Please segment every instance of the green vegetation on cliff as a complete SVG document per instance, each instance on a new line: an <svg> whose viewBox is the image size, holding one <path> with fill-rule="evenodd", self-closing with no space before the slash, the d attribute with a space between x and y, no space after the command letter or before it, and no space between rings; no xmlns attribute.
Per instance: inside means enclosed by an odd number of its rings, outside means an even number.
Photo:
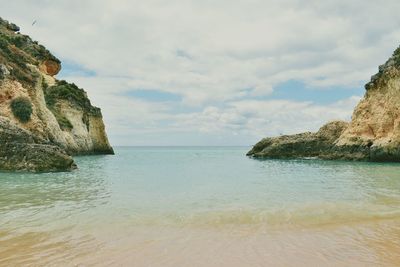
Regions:
<svg viewBox="0 0 400 267"><path fill-rule="evenodd" d="M92 106L90 101L87 96L86 92L82 89L78 87L73 83L71 84L63 80L57 82L57 84L46 88L45 91L46 104L50 106L54 106L59 100L66 100L74 105L82 108L86 110L95 112L99 109Z"/></svg>
<svg viewBox="0 0 400 267"><path fill-rule="evenodd" d="M28 122L31 118L32 112L32 104L28 98L23 97L19 97L14 99L13 99L10 106L13 113L16 118L20 121L24 123Z"/></svg>
<svg viewBox="0 0 400 267"><path fill-rule="evenodd" d="M0 61L3 65L7 65L10 72L10 76L14 79L19 81L26 85L30 85L33 86L36 78L35 74L30 71L26 64L31 62L28 56L20 50L6 41L0 30Z"/></svg>
<svg viewBox="0 0 400 267"><path fill-rule="evenodd" d="M59 64L61 62L54 56L43 46L34 41L29 36L18 33L19 27L0 18L0 63L7 67L10 72L10 76L11 78L19 81L25 85L32 86L33 88L38 77L36 73L31 71L31 70L27 64L38 66L45 60L50 60Z"/></svg>
<svg viewBox="0 0 400 267"><path fill-rule="evenodd" d="M63 80L57 81L56 85L48 87L44 85L45 100L48 107L54 114L62 130L69 130L73 128L71 122L64 116L60 110L59 106L62 101L66 101L70 104L82 110L84 114L83 122L89 127L87 117L88 115L97 116L101 116L101 112L99 108L92 106L90 101L87 96L86 92L82 89L78 87L73 83L69 83Z"/></svg>

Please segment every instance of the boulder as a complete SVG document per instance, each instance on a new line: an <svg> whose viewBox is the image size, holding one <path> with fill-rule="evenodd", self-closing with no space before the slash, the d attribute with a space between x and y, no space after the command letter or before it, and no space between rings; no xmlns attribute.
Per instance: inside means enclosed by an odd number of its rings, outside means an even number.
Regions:
<svg viewBox="0 0 400 267"><path fill-rule="evenodd" d="M73 170L76 166L71 156L70 156L61 148L43 140L13 123L5 118L0 117L0 169L8 171L21 171L38 172L61 171L68 171Z"/></svg>

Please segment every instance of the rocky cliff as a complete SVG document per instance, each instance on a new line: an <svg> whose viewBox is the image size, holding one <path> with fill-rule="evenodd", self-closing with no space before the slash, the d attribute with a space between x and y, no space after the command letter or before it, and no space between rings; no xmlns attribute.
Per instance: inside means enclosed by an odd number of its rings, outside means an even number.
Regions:
<svg viewBox="0 0 400 267"><path fill-rule="evenodd" d="M37 172L52 171L66 171L74 169L76 166L71 156L70 156L61 148L34 135L30 132L19 127L11 122L10 120L0 117L0 169L10 171L21 170Z"/></svg>
<svg viewBox="0 0 400 267"><path fill-rule="evenodd" d="M324 126L316 133L306 133L294 135L271 138L266 138L257 143L247 155L257 158L302 158L313 157L327 159L338 159L372 161L385 161L400 162L400 48L398 48L384 65L379 66L379 71L376 75L372 76L371 81L365 86L366 90L366 94L355 109L350 123L340 122L336 122L330 123Z"/></svg>
<svg viewBox="0 0 400 267"><path fill-rule="evenodd" d="M85 91L74 84L58 80L54 77L61 69L61 62L44 47L29 37L20 33L19 27L0 18L0 169L15 170L51 171L72 169L74 165L69 155L84 154L112 154L113 150L108 141L100 109L91 105ZM49 161L34 161L33 156L45 159L47 154ZM59 160L52 163L52 157ZM14 164L21 158L21 164ZM21 132L26 138L21 139ZM21 151L17 156L15 151ZM32 153L35 149L40 152ZM64 164L60 163L65 158Z"/></svg>

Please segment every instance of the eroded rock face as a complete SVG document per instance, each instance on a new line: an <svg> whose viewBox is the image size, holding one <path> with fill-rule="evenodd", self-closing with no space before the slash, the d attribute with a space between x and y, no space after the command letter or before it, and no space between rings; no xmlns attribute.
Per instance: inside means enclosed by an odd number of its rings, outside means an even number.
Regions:
<svg viewBox="0 0 400 267"><path fill-rule="evenodd" d="M0 80L2 80L6 78L10 73L6 66L2 64L0 64Z"/></svg>
<svg viewBox="0 0 400 267"><path fill-rule="evenodd" d="M0 170L17 171L46 172L53 171L69 171L76 168L72 157L59 147L52 144L19 127L4 117L0 117Z"/></svg>
<svg viewBox="0 0 400 267"><path fill-rule="evenodd" d="M299 158L322 157L327 157L326 152L330 150L334 147L336 141L349 124L341 121L335 121L322 126L318 132L314 133L309 132L293 135L286 135L278 137L266 138L262 140L254 146L252 150L247 153L248 156L252 156L258 158L275 158L290 159Z"/></svg>
<svg viewBox="0 0 400 267"><path fill-rule="evenodd" d="M357 106L354 111L351 122L346 127L346 123L334 124L328 124L320 129L318 133L305 133L296 135L271 138L267 138L258 143L254 147L247 155L260 158L291 158L314 157L326 159L360 160L369 161L385 161L400 162L400 48L398 48L385 64L379 67L379 71L376 75L372 76L371 80L365 87L367 91L364 97ZM321 134L325 137L321 139Z"/></svg>
<svg viewBox="0 0 400 267"><path fill-rule="evenodd" d="M39 69L44 73L48 75L53 76L57 75L61 69L61 63L53 60L45 60L39 65Z"/></svg>

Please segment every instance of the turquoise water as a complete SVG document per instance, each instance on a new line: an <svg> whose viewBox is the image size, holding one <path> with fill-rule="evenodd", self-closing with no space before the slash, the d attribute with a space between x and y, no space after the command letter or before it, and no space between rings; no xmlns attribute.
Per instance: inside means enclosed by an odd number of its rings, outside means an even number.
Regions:
<svg viewBox="0 0 400 267"><path fill-rule="evenodd" d="M217 212L254 212L255 216L264 212L267 220L268 213L291 212L316 207L334 212L335 207L340 211L341 207L353 209L347 212L365 211L367 215L381 216L395 214L400 206L400 164L359 163L310 160L289 161L275 160L262 161L250 159L244 156L248 148L237 147L203 148L117 148L116 156L92 156L75 158L80 170L68 173L30 174L1 173L0 200L1 223L14 222L13 213L23 213L28 219L30 211L34 217L54 212L55 217L59 212L61 217L78 213L93 213L112 215L118 218L127 216L136 219L155 216L159 219L171 217L185 217Z"/></svg>
<svg viewBox="0 0 400 267"><path fill-rule="evenodd" d="M400 218L400 164L387 164L306 160L287 161L283 160L255 160L245 157L248 147L117 147L115 156L93 156L76 158L79 169L70 173L29 174L25 173L0 173L0 255L11 262L16 253L7 254L7 246L29 246L25 250L17 251L21 253L32 251L31 257L60 241L82 246L101 243L97 235L108 229L131 229L144 226L166 226L191 227L200 229L225 227L238 225L271 229L301 227L305 228L336 224L392 219ZM24 244L31 238L41 246Z"/></svg>

